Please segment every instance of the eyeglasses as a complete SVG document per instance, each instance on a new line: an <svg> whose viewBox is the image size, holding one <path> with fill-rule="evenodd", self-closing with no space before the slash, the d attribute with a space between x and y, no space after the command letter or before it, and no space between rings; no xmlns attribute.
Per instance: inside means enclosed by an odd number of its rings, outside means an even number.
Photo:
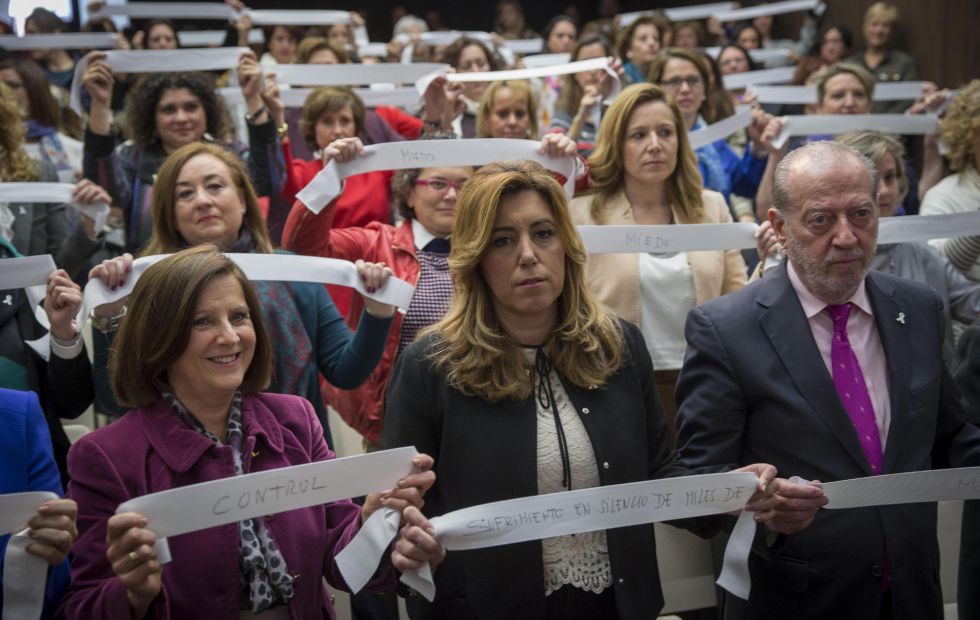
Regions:
<svg viewBox="0 0 980 620"><path fill-rule="evenodd" d="M454 181L438 178L432 178L428 179L419 179L414 183L419 186L424 186L435 192L445 192L452 188L458 192L461 188L465 181Z"/></svg>
<svg viewBox="0 0 980 620"><path fill-rule="evenodd" d="M702 77L693 75L692 76L671 78L670 80L665 80L660 82L661 85L671 89L679 89L683 84L687 84L689 88L696 88L702 86L703 82Z"/></svg>

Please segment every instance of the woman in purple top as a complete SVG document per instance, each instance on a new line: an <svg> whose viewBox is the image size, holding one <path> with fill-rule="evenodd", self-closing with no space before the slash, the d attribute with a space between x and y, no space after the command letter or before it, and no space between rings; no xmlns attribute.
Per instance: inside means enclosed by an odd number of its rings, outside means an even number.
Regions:
<svg viewBox="0 0 980 620"><path fill-rule="evenodd" d="M404 477L395 490L368 496L363 508L344 500L192 532L169 539L172 562L161 566L154 548L156 537L145 515L133 512L114 514L120 503L142 495L198 483L333 458L311 404L298 396L262 393L272 374L272 352L258 300L243 272L213 246L201 245L176 253L147 269L136 284L110 359L111 381L119 402L135 407L119 420L80 439L69 453L70 497L79 504L78 536L72 568L72 584L60 611L66 618L237 618L258 614L273 618L335 618L323 578L339 589L347 588L333 560L358 531L362 522L382 505L399 510L410 504L420 506L422 496L434 481L431 458L421 454L413 460L420 472ZM386 562L367 587L381 590L394 585L394 570ZM380 267L367 279L369 288L381 283Z"/></svg>

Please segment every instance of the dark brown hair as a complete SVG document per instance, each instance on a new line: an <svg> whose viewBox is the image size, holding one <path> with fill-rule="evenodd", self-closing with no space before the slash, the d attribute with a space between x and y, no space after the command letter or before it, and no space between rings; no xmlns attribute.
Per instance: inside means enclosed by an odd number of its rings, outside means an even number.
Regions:
<svg viewBox="0 0 980 620"><path fill-rule="evenodd" d="M41 125L59 129L61 124L61 115L60 110L50 91L50 84L44 71L39 65L29 58L13 56L0 61L0 69L10 69L16 72L22 83L22 87L26 93L30 108L29 117Z"/></svg>
<svg viewBox="0 0 980 620"><path fill-rule="evenodd" d="M126 111L131 140L138 146L144 148L158 142L159 138L156 126L156 108L163 95L169 90L187 89L199 100L204 109L206 120L206 132L218 140L226 134L228 115L224 100L218 93L214 79L210 74L199 72L175 73L151 74L137 83L131 90L128 98Z"/></svg>
<svg viewBox="0 0 980 620"><path fill-rule="evenodd" d="M256 393L266 388L270 381L273 367L271 345L264 325L261 307L250 283L239 267L212 245L206 244L178 252L149 267L139 278L129 299L127 314L112 345L108 363L109 376L114 395L120 404L131 407L146 407L156 402L168 385L167 371L183 353L189 340L192 321L201 292L206 285L223 276L232 276L238 281L248 307L255 334L255 349L252 361L244 376L240 390L247 394Z"/></svg>

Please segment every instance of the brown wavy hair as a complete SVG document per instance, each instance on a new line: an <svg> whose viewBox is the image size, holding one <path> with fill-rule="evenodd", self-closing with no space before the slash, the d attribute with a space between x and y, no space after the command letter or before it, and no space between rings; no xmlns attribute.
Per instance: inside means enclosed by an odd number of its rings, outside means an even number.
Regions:
<svg viewBox="0 0 980 620"><path fill-rule="evenodd" d="M946 156L949 160L951 170L958 172L978 164L975 160L974 147L980 133L980 79L974 79L962 88L947 109L939 125L939 136L946 148Z"/></svg>
<svg viewBox="0 0 980 620"><path fill-rule="evenodd" d="M585 388L603 385L622 365L624 344L622 333L617 321L590 292L585 279L586 250L571 220L565 193L553 176L536 162L515 161L489 164L468 179L458 196L449 263L455 292L449 310L441 321L423 330L422 334L435 336L428 355L437 367L446 370L448 384L466 394L479 396L493 402L509 398L525 399L533 392L534 378L521 347L499 326L492 302L492 293L479 267L489 247L494 220L504 199L528 191L536 193L551 207L557 231L565 249L565 278L559 300L559 322L545 342L545 350L555 367L574 385Z"/></svg>
<svg viewBox="0 0 980 620"><path fill-rule="evenodd" d="M316 124L323 115L328 112L336 113L345 107L350 107L355 125L355 135L359 135L363 131L366 111L363 101L351 88L343 86L323 86L313 89L305 99L299 121L299 125L302 137L307 146L314 152L321 148L316 142Z"/></svg>
<svg viewBox="0 0 980 620"><path fill-rule="evenodd" d="M37 181L39 177L38 167L22 148L26 132L22 112L12 91L4 84L0 82L0 182L26 182Z"/></svg>
<svg viewBox="0 0 980 620"><path fill-rule="evenodd" d="M226 135L230 118L223 98L218 93L215 81L211 75L203 72L151 74L137 82L131 90L127 100L126 113L130 137L137 146L144 148L160 141L156 125L156 110L160 100L166 92L171 90L186 89L198 99L203 107L206 119L206 133L219 140Z"/></svg>
<svg viewBox="0 0 980 620"><path fill-rule="evenodd" d="M228 169L232 181L240 192L245 208L242 226L249 230L255 245L255 251L261 253L273 253L273 248L255 191L245 166L237 156L218 145L204 142L194 142L180 148L167 157L157 173L152 199L151 215L153 228L151 237L142 253L145 256L176 252L190 245L179 232L176 220L176 187L180 172L189 160L199 155L209 155L221 161Z"/></svg>
<svg viewBox="0 0 980 620"><path fill-rule="evenodd" d="M703 218L702 180L698 169L696 156L691 148L680 109L661 87L653 84L646 83L630 85L618 95L606 113L597 135L596 147L588 160L594 195L590 209L593 218L601 222L602 204L610 199L623 188L625 180L623 154L623 148L630 118L637 108L645 103L662 102L669 107L673 116L678 143L676 168L667 181L667 197L678 216L678 223L699 223Z"/></svg>

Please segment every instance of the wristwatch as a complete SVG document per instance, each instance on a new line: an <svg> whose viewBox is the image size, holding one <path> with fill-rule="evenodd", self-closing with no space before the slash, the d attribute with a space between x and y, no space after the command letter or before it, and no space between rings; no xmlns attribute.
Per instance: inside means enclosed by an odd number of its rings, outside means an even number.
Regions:
<svg viewBox="0 0 980 620"><path fill-rule="evenodd" d="M94 308L90 313L90 322L93 328L104 334L116 332L119 328L123 319L127 312L127 308L124 304L120 313L114 316L108 317L99 317L95 315Z"/></svg>

